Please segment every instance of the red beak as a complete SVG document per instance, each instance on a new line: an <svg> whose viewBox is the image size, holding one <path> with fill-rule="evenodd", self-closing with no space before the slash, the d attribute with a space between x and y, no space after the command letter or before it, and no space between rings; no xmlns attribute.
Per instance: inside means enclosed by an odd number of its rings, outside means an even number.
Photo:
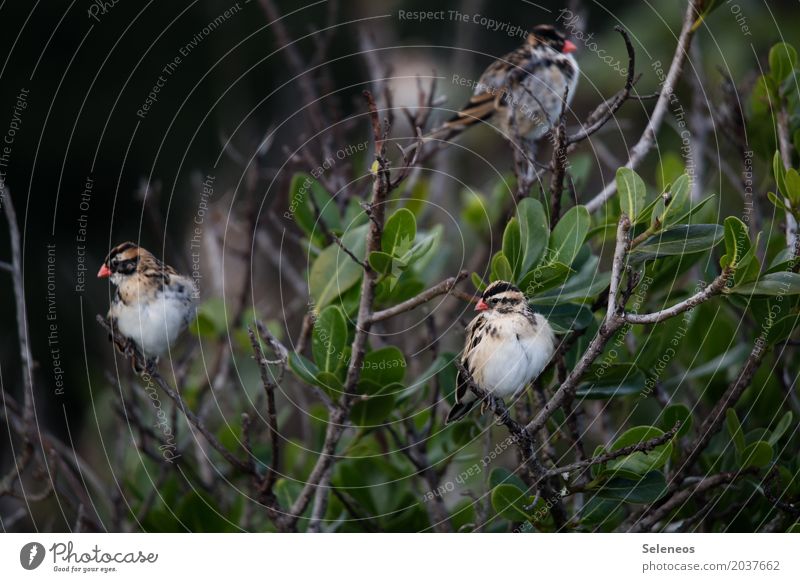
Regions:
<svg viewBox="0 0 800 582"><path fill-rule="evenodd" d="M482 299L481 298L477 304L476 303L475 311L483 311L489 309L489 307L486 302Z"/></svg>
<svg viewBox="0 0 800 582"><path fill-rule="evenodd" d="M112 273L105 263L103 264L97 274L98 279L99 278L105 278L109 277Z"/></svg>
<svg viewBox="0 0 800 582"><path fill-rule="evenodd" d="M571 41L569 40L565 40L564 45L562 51L564 54L568 54L577 50L577 46Z"/></svg>

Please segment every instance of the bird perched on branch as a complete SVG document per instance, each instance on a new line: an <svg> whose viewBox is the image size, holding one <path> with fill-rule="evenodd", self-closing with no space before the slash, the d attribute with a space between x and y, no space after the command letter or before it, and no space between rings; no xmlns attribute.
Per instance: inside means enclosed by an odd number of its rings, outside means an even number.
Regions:
<svg viewBox="0 0 800 582"><path fill-rule="evenodd" d="M504 281L495 281L486 288L475 308L479 313L468 325L465 346L461 356L461 364L476 385L491 397L505 398L509 396L516 397L540 374L552 357L555 347L555 335L546 318L531 309L521 291L511 283ZM464 417L480 399L469 388L470 379L459 372L457 377L456 402L448 414L446 422L451 423Z"/></svg>
<svg viewBox="0 0 800 582"><path fill-rule="evenodd" d="M128 341L124 346L114 340L119 350L127 356L134 356L134 345L149 364L154 364L188 325L194 314L195 299L198 294L191 278L178 274L172 267L163 263L147 250L131 242L125 242L112 249L97 274L97 278L108 278L117 288L107 315L109 325Z"/></svg>
<svg viewBox="0 0 800 582"><path fill-rule="evenodd" d="M567 107L573 98L579 75L579 67L571 53L577 48L562 32L549 25L540 25L533 28L522 46L492 63L483 73L474 87L474 93L466 105L440 128L424 137L447 140L464 130L483 121L491 121L510 141L518 137L530 145L542 137L558 123L562 110Z"/></svg>

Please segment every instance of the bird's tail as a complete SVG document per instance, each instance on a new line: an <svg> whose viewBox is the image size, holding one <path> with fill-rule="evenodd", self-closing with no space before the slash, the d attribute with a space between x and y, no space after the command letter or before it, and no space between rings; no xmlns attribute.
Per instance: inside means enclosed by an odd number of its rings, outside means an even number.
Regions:
<svg viewBox="0 0 800 582"><path fill-rule="evenodd" d="M449 424L458 421L468 414L477 402L474 398L473 400L456 402L449 412L446 419L445 424Z"/></svg>
<svg viewBox="0 0 800 582"><path fill-rule="evenodd" d="M422 143L433 140L442 141L448 141L468 128L491 117L495 111L496 103L496 96L490 92L473 96L461 110L441 126L432 130L420 138ZM407 152L413 151L417 146L416 142L404 150Z"/></svg>

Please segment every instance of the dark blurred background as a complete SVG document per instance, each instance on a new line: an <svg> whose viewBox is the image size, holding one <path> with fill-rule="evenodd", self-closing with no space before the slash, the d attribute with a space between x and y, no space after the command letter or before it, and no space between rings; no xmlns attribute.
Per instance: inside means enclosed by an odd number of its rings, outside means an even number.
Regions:
<svg viewBox="0 0 800 582"><path fill-rule="evenodd" d="M270 128L276 128L272 143L261 162L272 170L257 179L258 200L283 208L290 174L304 165L287 157L302 141L304 99L259 1L152 2L31 2L16 0L1 4L0 134L7 133L20 92L28 92L11 148L5 180L15 204L23 236L26 295L34 355L39 422L65 438L65 410L74 439L81 440L90 388L103 390L103 372L111 363L111 348L93 318L107 310L109 287L94 276L110 246L133 239L184 271L190 268L192 221L197 217L204 176L213 175L215 184L206 226L213 220L224 228L228 215L234 216L246 182L244 170ZM364 111L360 93L371 79L358 40L361 28L373 33L378 61L406 80L394 82L396 105L416 105L415 75L441 74L440 91L450 97L445 107L456 108L469 91L450 82L453 71L475 78L492 59L513 49L521 39L471 22L398 19L399 10L456 10L526 27L555 20L562 3L521 1L353 0L340 3L327 55L335 95L322 100L321 107L340 107L345 114ZM723 70L740 84L752 81L774 41L800 42L797 2L740 0L725 3L708 18L689 65L714 103ZM619 23L629 30L636 44L641 93L653 92L659 84L651 64L660 59L666 68L673 52L685 2L572 2L570 9L581 7L587 33L594 33L599 45L624 62L624 45L611 27ZM20 397L19 357L10 277L0 271L0 356L4 389ZM578 55L584 76L573 108L579 118L622 86L623 77L614 75L596 55L582 47ZM308 6L296 0L277 2L301 53L311 62L318 47L311 32L327 27L330 17L325 0ZM646 120L647 104L628 103L627 123L605 136L608 155L621 159ZM253 268L265 308L279 308L274 274L266 266ZM504 170L511 168L505 151L494 140L481 147L481 136L464 139ZM465 182L479 187L490 181L454 156L448 169ZM85 213L85 288L77 292L80 221ZM58 347L64 374L64 394L57 393L50 347ZM55 255L55 303L47 303L48 244ZM586 194L593 194L611 175L608 169L591 172ZM707 183L707 191L722 191L725 204L742 205L739 195L725 195L728 183ZM0 220L0 260L9 261L7 225ZM161 75L161 88L147 113L137 115ZM663 143L680 142L669 123L662 131ZM58 344L48 345L49 324L56 324ZM209 281L205 296L220 291L220 281ZM442 182L443 194L457 190L457 184ZM221 142L230 137L230 150L224 154ZM90 178L91 196L81 197ZM646 164L642 173L651 177L654 169ZM48 321L48 306L55 310L55 320ZM235 231L224 242L235 246ZM163 68L181 58L169 73Z"/></svg>

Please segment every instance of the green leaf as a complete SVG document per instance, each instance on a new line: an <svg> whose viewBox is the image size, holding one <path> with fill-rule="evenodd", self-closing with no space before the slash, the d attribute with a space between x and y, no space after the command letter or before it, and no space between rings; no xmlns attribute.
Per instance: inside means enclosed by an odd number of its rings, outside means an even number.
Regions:
<svg viewBox="0 0 800 582"><path fill-rule="evenodd" d="M381 242L381 248L383 252L392 255L397 255L396 251L404 242L407 244L413 242L416 236L416 220L414 214L409 210L405 208L400 208L389 217L384 227Z"/></svg>
<svg viewBox="0 0 800 582"><path fill-rule="evenodd" d="M293 176L289 191L289 205L288 210L302 230L310 237L321 238L323 230L316 224L317 218L311 199L313 195L313 200L320 212L321 218L330 229L341 230L341 221L337 207L328 193L317 180L307 173L298 173Z"/></svg>
<svg viewBox="0 0 800 582"><path fill-rule="evenodd" d="M511 521L516 522L527 521L528 517L523 508L526 503L528 496L520 489L514 485L508 484L502 484L497 486L492 490L491 499L492 506L500 516Z"/></svg>
<svg viewBox="0 0 800 582"><path fill-rule="evenodd" d="M773 172L778 190L782 196L786 196L787 189L785 181L785 176L786 172L779 151L776 151L773 157Z"/></svg>
<svg viewBox="0 0 800 582"><path fill-rule="evenodd" d="M753 467L758 468L762 468L766 466L771 462L773 455L773 450L771 445L765 441L756 441L747 446L741 453L739 457L739 462L742 469Z"/></svg>
<svg viewBox="0 0 800 582"><path fill-rule="evenodd" d="M395 346L387 346L368 353L365 357L362 367L361 380L369 381L381 386L401 382L405 376L406 366L405 358L402 352Z"/></svg>
<svg viewBox="0 0 800 582"><path fill-rule="evenodd" d="M589 499L581 509L581 523L585 525L594 527L606 524L609 528L620 522L624 519L625 513L623 507L617 500L603 499L598 494Z"/></svg>
<svg viewBox="0 0 800 582"><path fill-rule="evenodd" d="M646 194L646 188L643 180L635 171L629 168L619 168L616 173L616 177L617 189L619 193L620 205L620 210L628 216L632 224L636 223L645 204Z"/></svg>
<svg viewBox="0 0 800 582"><path fill-rule="evenodd" d="M289 353L288 362L289 368L293 371L298 378L310 385L316 385L317 383L316 377L319 372L319 370L315 364L300 354L295 352Z"/></svg>
<svg viewBox="0 0 800 582"><path fill-rule="evenodd" d="M740 453L745 449L745 437L736 411L732 408L728 408L726 412L726 426L737 451Z"/></svg>
<svg viewBox="0 0 800 582"><path fill-rule="evenodd" d="M319 371L316 376L316 385L323 389L332 399L336 400L343 394L344 388L342 381L337 375L332 372L324 371Z"/></svg>
<svg viewBox="0 0 800 582"><path fill-rule="evenodd" d="M591 301L609 285L610 273L598 272L599 258L592 255L580 268L577 274L571 277L563 286L543 293L535 298L535 303L542 305L554 305L572 302L583 303Z"/></svg>
<svg viewBox="0 0 800 582"><path fill-rule="evenodd" d="M774 321L767 331L766 339L767 345L773 345L789 338L799 326L800 322L800 314L790 314Z"/></svg>
<svg viewBox="0 0 800 582"><path fill-rule="evenodd" d="M511 280L515 282L521 271L523 260L523 252L521 246L521 240L520 227L516 218L511 218L507 224L504 233L502 243L502 251L509 263L514 276Z"/></svg>
<svg viewBox="0 0 800 582"><path fill-rule="evenodd" d="M800 274L789 272L778 272L764 275L755 281L743 283L731 289L726 289L725 292L747 295L779 296L800 294Z"/></svg>
<svg viewBox="0 0 800 582"><path fill-rule="evenodd" d="M471 280L475 288L479 291L481 291L485 289L487 285L483 280L477 273L473 272L471 275Z"/></svg>
<svg viewBox="0 0 800 582"><path fill-rule="evenodd" d="M563 304L556 306L544 306L533 302L531 306L535 311L544 315L557 333L565 333L570 330L578 330L587 328L594 320L594 316L591 310L587 306L572 304Z"/></svg>
<svg viewBox="0 0 800 582"><path fill-rule="evenodd" d="M378 273L384 275L392 273L393 260L393 256L389 254L379 251L374 251L370 253L368 261L370 266Z"/></svg>
<svg viewBox="0 0 800 582"><path fill-rule="evenodd" d="M667 485L663 474L657 471L653 471L637 480L616 477L608 480L598 491L598 495L603 498L621 501L629 503L646 504L653 503L662 497L667 491Z"/></svg>
<svg viewBox="0 0 800 582"><path fill-rule="evenodd" d="M327 306L315 320L311 338L312 352L316 364L320 371L334 372L339 368L343 360L344 349L347 345L348 333L346 317L338 306Z"/></svg>
<svg viewBox="0 0 800 582"><path fill-rule="evenodd" d="M671 227L647 239L630 252L629 256L631 262L640 262L667 256L690 254L710 250L723 239L724 229L721 225L704 224L700 225L679 225Z"/></svg>
<svg viewBox="0 0 800 582"><path fill-rule="evenodd" d="M788 209L783 198L771 191L767 193L768 199L779 209L786 211Z"/></svg>
<svg viewBox="0 0 800 582"><path fill-rule="evenodd" d="M782 417L768 438L768 443L774 447L791 425L793 420L793 411L787 411Z"/></svg>
<svg viewBox="0 0 800 582"><path fill-rule="evenodd" d="M751 242L749 237L748 228L741 220L733 216L728 216L724 222L724 236L726 251L726 255L719 261L722 267L730 266L734 269L738 267L743 258L751 248Z"/></svg>
<svg viewBox="0 0 800 582"><path fill-rule="evenodd" d="M711 194L699 202L693 205L688 211L678 218L674 220L669 220L674 224L681 224L688 223L691 217L698 212L713 199L717 195Z"/></svg>
<svg viewBox="0 0 800 582"><path fill-rule="evenodd" d="M555 262L544 265L540 265L525 275L519 283L519 287L526 296L532 296L564 283L573 271L569 266L559 262Z"/></svg>
<svg viewBox="0 0 800 582"><path fill-rule="evenodd" d="M498 252L492 260L492 275L491 277L492 281L500 280L507 281L514 281L514 276L513 271L509 261L502 252Z"/></svg>
<svg viewBox="0 0 800 582"><path fill-rule="evenodd" d="M352 422L356 425L362 427L381 426L392 413L397 395L402 392L403 386L398 383L392 383L382 386L369 382L361 386L369 386L370 393L363 396L353 406L350 416Z"/></svg>
<svg viewBox="0 0 800 582"><path fill-rule="evenodd" d="M550 235L549 223L544 209L541 203L533 198L525 198L518 204L516 214L520 232L520 240L523 256L520 272L526 272L540 261L544 252L547 247Z"/></svg>
<svg viewBox="0 0 800 582"><path fill-rule="evenodd" d="M510 472L507 468L496 468L491 471L489 483L491 488L494 488L502 484L508 484L516 486L521 490L527 489L527 487L519 476Z"/></svg>
<svg viewBox="0 0 800 582"><path fill-rule="evenodd" d="M567 211L555 227L551 234L549 243L550 251L549 262L558 262L571 265L581 248L588 233L591 221L589 212L583 205L573 207Z"/></svg>
<svg viewBox="0 0 800 582"><path fill-rule="evenodd" d="M646 381L643 371L634 364L628 363L617 363L608 365L593 365L590 370L576 390L576 395L588 399L605 399L641 393Z"/></svg>
<svg viewBox="0 0 800 582"><path fill-rule="evenodd" d="M791 202L793 207L800 207L800 175L793 167L786 171L785 178L786 196Z"/></svg>
<svg viewBox="0 0 800 582"><path fill-rule="evenodd" d="M363 268L354 262L338 245L333 244L323 250L312 265L309 276L309 288L311 296L314 301L314 310L318 313L339 296L357 284L361 279ZM369 225L362 225L346 233L342 238L343 244L360 259L364 258L366 240L365 242L366 231Z"/></svg>
<svg viewBox="0 0 800 582"><path fill-rule="evenodd" d="M779 84L794 71L798 56L794 47L790 44L781 42L774 45L769 52L769 59L770 71L773 79Z"/></svg>
<svg viewBox="0 0 800 582"><path fill-rule="evenodd" d="M685 212L689 203L690 185L690 179L687 174L683 174L675 180L670 189L670 200L667 206L661 221L662 225L670 225L678 222L678 220Z"/></svg>
<svg viewBox="0 0 800 582"><path fill-rule="evenodd" d="M667 442L646 453L639 451L625 457L611 461L606 465L612 470L621 469L643 475L664 465L669 459L672 453L672 442ZM652 426L638 426L628 430L619 437L610 448L610 452L664 435L664 431Z"/></svg>
<svg viewBox="0 0 800 582"><path fill-rule="evenodd" d="M660 425L665 431L670 430L674 427L677 422L681 423L675 437L680 438L686 435L692 427L693 419L690 409L686 406L682 404L674 404L666 407L661 414L660 419Z"/></svg>

